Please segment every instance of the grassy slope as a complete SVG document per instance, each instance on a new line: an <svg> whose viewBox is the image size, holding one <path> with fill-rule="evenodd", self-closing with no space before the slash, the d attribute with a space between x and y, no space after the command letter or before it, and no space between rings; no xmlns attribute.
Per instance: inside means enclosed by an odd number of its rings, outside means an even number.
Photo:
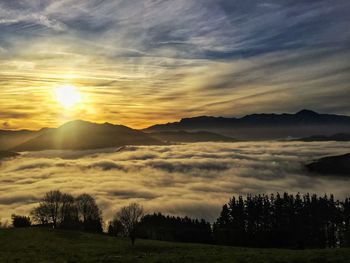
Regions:
<svg viewBox="0 0 350 263"><path fill-rule="evenodd" d="M74 232L56 231L48 229L41 229L32 228L28 229L16 229L0 230L0 262L65 262L70 263L77 262L81 263L86 262L170 262L174 263L179 262L183 263L190 262L286 262L350 262L350 249L338 249L308 250L300 251L276 249L267 249L235 248L220 246L175 243L143 240L137 240L135 248L131 247L129 241L101 235L90 234Z"/></svg>

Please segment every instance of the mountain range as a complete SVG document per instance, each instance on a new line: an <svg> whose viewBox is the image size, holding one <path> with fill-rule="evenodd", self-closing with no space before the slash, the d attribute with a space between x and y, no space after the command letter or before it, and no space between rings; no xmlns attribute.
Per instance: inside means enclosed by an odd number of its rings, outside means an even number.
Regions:
<svg viewBox="0 0 350 263"><path fill-rule="evenodd" d="M301 140L336 140L347 138L350 133L350 116L327 114L321 114L308 110L303 110L293 114L254 114L239 118L230 118L205 116L182 119L178 122L154 125L143 130L137 130L121 125L116 125L108 123L101 124L78 120L69 122L57 128L46 128L36 131L22 130L18 131L0 130L0 150L21 151L31 151L53 149L70 149L77 150L116 147L128 145L161 145L169 143L190 142L224 141L249 140L283 139L290 138L301 138Z"/></svg>
<svg viewBox="0 0 350 263"><path fill-rule="evenodd" d="M202 116L182 119L178 122L154 125L145 129L144 132L185 131L207 131L217 133L238 139L251 140L281 139L292 138L297 138L311 136L316 134L325 135L331 135L339 133L350 133L350 116L330 114L322 114L309 110L302 110L294 114L289 114L285 113L281 114L254 114L245 116L241 118L228 118L222 117Z"/></svg>
<svg viewBox="0 0 350 263"><path fill-rule="evenodd" d="M46 128L36 131L30 131L26 130L18 131L0 130L0 150L15 151L34 151L54 149L58 150L63 149L81 150L103 148L117 147L129 145L161 145L170 143L191 142L218 141L234 141L234 139L223 135L203 131L199 132L189 132L183 131L146 133L142 131L133 129L122 125L116 125L108 123L100 124L79 120L75 120L67 123L57 128Z"/></svg>

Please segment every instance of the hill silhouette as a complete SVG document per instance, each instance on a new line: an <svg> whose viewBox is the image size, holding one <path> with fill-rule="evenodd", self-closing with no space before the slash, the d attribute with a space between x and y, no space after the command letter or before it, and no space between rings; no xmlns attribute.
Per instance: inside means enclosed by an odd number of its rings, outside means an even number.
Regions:
<svg viewBox="0 0 350 263"><path fill-rule="evenodd" d="M186 131L207 131L214 132L240 139L278 139L290 137L294 138L310 136L315 134L328 135L339 133L350 133L350 116L330 114L322 114L309 110L302 110L294 114L289 114L285 113L281 114L254 114L245 116L241 118L230 118L220 117L202 116L182 119L178 122L154 125L145 129L146 132L177 131L181 130Z"/></svg>
<svg viewBox="0 0 350 263"><path fill-rule="evenodd" d="M16 146L36 137L44 133L50 129L44 128L42 129L37 131L25 130L0 130L0 150L8 150Z"/></svg>
<svg viewBox="0 0 350 263"><path fill-rule="evenodd" d="M341 134L328 135L330 136L322 135L315 135L307 137L296 139L299 141L304 141L308 142L317 141L350 141L350 134L340 133Z"/></svg>
<svg viewBox="0 0 350 263"><path fill-rule="evenodd" d="M303 110L293 114L254 114L239 118L229 118L204 116L182 119L178 122L154 125L141 131L121 125L116 125L108 123L100 124L79 120L69 122L57 128L44 128L37 131L21 130L17 131L7 130L0 130L0 150L27 151L53 149L87 149L104 148L128 145L157 145L165 142L195 142L216 141L257 140L295 138L302 138L299 140L312 141L332 140L343 141L348 140L350 133L350 116L327 114L321 114L308 110Z"/></svg>
<svg viewBox="0 0 350 263"><path fill-rule="evenodd" d="M350 153L342 155L332 156L325 157L306 165L307 169L312 172L319 173L317 174L332 175L343 175L350 176Z"/></svg>
<svg viewBox="0 0 350 263"><path fill-rule="evenodd" d="M10 158L18 156L19 154L14 152L8 151L0 151L0 160L8 158Z"/></svg>
<svg viewBox="0 0 350 263"><path fill-rule="evenodd" d="M102 148L115 147L127 145L154 145L163 144L162 142L147 135L140 131L132 129L122 125L114 125L109 123L99 124L89 122L80 120L76 120L67 123L55 129L50 129L36 137L14 147L13 150L18 151L30 151L54 149L69 149L78 150Z"/></svg>

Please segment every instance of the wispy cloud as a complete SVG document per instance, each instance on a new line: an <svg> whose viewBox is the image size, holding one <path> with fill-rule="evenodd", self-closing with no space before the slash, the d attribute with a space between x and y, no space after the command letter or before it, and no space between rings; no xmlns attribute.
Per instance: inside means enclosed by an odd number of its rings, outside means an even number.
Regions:
<svg viewBox="0 0 350 263"><path fill-rule="evenodd" d="M26 121L13 118L7 120L12 127L37 127L62 123L62 118L47 94L51 87L73 81L90 100L85 102L87 110L82 110L68 117L117 122L136 127L143 127L157 122L170 121L183 117L206 114L221 115L240 115L257 111L294 111L307 107L322 111L350 114L346 99L349 95L350 39L349 22L350 2L345 0L325 1L251 1L245 2L233 0L179 0L175 1L163 0L76 1L72 0L56 1L43 1L16 0L0 2L0 80L4 94L0 98L1 112L13 112L12 103L19 100L26 104L39 105L38 100L47 111L40 113L40 121L34 121L39 112L34 110Z"/></svg>

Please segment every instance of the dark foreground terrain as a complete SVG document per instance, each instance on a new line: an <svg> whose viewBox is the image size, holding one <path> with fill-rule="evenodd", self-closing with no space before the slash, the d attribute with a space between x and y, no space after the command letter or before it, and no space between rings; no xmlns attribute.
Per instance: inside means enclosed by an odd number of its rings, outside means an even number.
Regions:
<svg viewBox="0 0 350 263"><path fill-rule="evenodd" d="M164 262L179 262L183 263L190 262L349 262L350 258L350 249L295 250L241 248L196 244L191 244L164 242L143 240L137 240L135 247L131 247L128 240L120 239L103 235L64 231L55 231L48 229L29 228L27 229L14 229L0 230L0 262L74 262Z"/></svg>
<svg viewBox="0 0 350 263"><path fill-rule="evenodd" d="M306 166L309 171L312 172L325 175L335 175L350 176L350 153L347 154L335 156L330 156L322 158L307 165Z"/></svg>

